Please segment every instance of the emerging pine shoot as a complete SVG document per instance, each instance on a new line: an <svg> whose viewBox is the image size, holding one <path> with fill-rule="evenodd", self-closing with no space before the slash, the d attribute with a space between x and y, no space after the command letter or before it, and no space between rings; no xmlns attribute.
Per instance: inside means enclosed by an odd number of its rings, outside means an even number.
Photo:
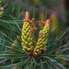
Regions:
<svg viewBox="0 0 69 69"><path fill-rule="evenodd" d="M30 27L31 29L30 24L28 21L25 21L22 29L22 34L21 39L22 37L22 42L23 50L26 52L31 52L33 45L32 43L34 42L32 41L33 39L31 36L31 31ZM29 19L29 14L30 13L26 12L26 19Z"/></svg>

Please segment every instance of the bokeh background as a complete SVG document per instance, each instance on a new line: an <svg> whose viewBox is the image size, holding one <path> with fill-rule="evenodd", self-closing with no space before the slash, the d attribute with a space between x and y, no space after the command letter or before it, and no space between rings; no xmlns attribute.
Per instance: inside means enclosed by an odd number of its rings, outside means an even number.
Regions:
<svg viewBox="0 0 69 69"><path fill-rule="evenodd" d="M59 21L59 24L63 26L64 24L64 28L62 29L66 29L69 25L69 0L0 0L2 1L1 4L4 8L4 13L6 14L10 14L18 18L19 19L23 19L23 18L25 11L33 12L32 11L32 10L35 6L35 11L36 17L35 15L36 19L40 18L41 15L43 10L43 7L45 7L44 14L44 18L49 18L53 17L53 15L57 17Z"/></svg>

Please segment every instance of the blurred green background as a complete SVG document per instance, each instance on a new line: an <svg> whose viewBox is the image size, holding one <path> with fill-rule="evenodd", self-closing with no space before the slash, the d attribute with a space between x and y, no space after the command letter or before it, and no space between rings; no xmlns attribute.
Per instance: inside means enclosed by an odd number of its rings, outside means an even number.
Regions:
<svg viewBox="0 0 69 69"><path fill-rule="evenodd" d="M23 19L24 17L25 12L27 11L32 12L32 10L35 6L35 12L36 16L34 17L37 19L39 19L41 14L42 14L43 8L44 7L45 7L45 11L44 12L46 16L43 18L47 18L45 19L50 18L51 15L54 11L56 14L56 15L60 22L60 25L63 26L64 24L64 29L66 29L68 27L69 23L69 17L68 12L69 8L66 7L69 7L68 2L69 0L1 0L2 2L1 1L1 6L5 7L4 8L4 12L5 14L9 14L14 16L19 19Z"/></svg>

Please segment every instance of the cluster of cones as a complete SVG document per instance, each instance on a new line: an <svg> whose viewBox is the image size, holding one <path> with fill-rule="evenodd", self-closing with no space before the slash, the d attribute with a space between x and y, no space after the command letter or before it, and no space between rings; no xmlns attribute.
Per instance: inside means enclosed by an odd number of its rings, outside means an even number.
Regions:
<svg viewBox="0 0 69 69"><path fill-rule="evenodd" d="M38 29L34 27L34 19L30 20L29 17L29 12L26 12L24 22L29 22L31 25L31 38L32 36L35 31L36 30ZM40 21L36 22L40 24L39 25L43 26L47 24L48 22L50 26L50 20L49 19L46 21ZM34 46L31 51L32 52L25 52L29 55L31 55L35 56L35 55L34 52L34 48L35 50ZM45 48L43 48L40 53L36 55L36 56L40 55L44 55L44 51L48 50ZM39 33L39 38L43 38L43 31L41 29ZM36 46L37 43L34 39L33 41L35 44Z"/></svg>

